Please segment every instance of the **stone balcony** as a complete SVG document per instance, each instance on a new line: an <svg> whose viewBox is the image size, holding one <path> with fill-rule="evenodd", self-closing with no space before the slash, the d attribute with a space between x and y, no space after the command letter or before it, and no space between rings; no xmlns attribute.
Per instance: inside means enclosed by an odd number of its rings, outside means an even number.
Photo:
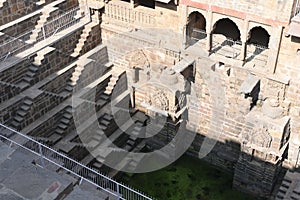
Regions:
<svg viewBox="0 0 300 200"><path fill-rule="evenodd" d="M114 24L126 26L141 27L154 27L156 23L156 15L154 14L152 9L145 8L143 7L139 7L133 8L131 4L127 2L119 1L111 1L105 5L105 14L103 18L103 22Z"/></svg>

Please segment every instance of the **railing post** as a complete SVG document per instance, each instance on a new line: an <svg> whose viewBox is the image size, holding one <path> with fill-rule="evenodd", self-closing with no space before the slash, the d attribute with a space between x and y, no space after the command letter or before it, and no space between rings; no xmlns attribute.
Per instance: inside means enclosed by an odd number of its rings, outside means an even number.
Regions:
<svg viewBox="0 0 300 200"><path fill-rule="evenodd" d="M45 166L44 160L43 156L42 147L40 143L37 145L39 145L39 149L40 157L43 169Z"/></svg>
<svg viewBox="0 0 300 200"><path fill-rule="evenodd" d="M118 200L122 199L119 197L121 196L120 193L120 186L118 182L117 184L117 190Z"/></svg>

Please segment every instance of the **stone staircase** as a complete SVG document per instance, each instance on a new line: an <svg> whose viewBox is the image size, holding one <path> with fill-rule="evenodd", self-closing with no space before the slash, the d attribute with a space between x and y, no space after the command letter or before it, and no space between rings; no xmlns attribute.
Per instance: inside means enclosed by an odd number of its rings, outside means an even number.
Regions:
<svg viewBox="0 0 300 200"><path fill-rule="evenodd" d="M286 172L282 182L279 188L276 192L277 192L275 198L273 199L278 200L300 200L300 173L298 169L294 170L296 171L291 171L289 170Z"/></svg>
<svg viewBox="0 0 300 200"><path fill-rule="evenodd" d="M71 107L67 107L65 110L65 112L62 116L62 117L59 122L55 130L55 133L59 135L63 135L67 130L69 125L70 125L71 122L73 117L72 114L72 109Z"/></svg>
<svg viewBox="0 0 300 200"><path fill-rule="evenodd" d="M42 5L46 3L46 0L40 0L35 3L38 5Z"/></svg>
<svg viewBox="0 0 300 200"><path fill-rule="evenodd" d="M123 73L123 70L121 70L116 67L112 67L111 73L112 75L109 82L107 87L106 88L104 92L104 94L109 95L111 95L114 88L116 84L119 79L121 74Z"/></svg>
<svg viewBox="0 0 300 200"><path fill-rule="evenodd" d="M48 137L34 137L34 139L40 142L49 146L52 146L59 142L62 138L63 137L57 134L58 133L54 133L52 134Z"/></svg>
<svg viewBox="0 0 300 200"><path fill-rule="evenodd" d="M32 44L36 42L40 32L42 31L42 28L47 21L47 20L50 16L50 14L59 9L56 7L54 7L50 4L45 6L42 12L42 14L37 22L37 23L34 30L33 29L31 36L30 34L30 38L27 42L27 43Z"/></svg>
<svg viewBox="0 0 300 200"><path fill-rule="evenodd" d="M23 89L33 84L33 81L36 76L39 72L39 66L42 65L42 61L44 60L46 54L48 54L54 51L56 49L51 47L47 47L41 50L42 51L37 52L37 56L35 57L33 62L32 63L29 67L27 71L22 78L17 84L21 89Z"/></svg>
<svg viewBox="0 0 300 200"><path fill-rule="evenodd" d="M77 65L74 72L73 73L71 79L70 78L71 82L68 84L71 86L75 86L77 83L86 65L87 65L92 62L93 62L93 60L83 57L78 60Z"/></svg>
<svg viewBox="0 0 300 200"><path fill-rule="evenodd" d="M34 58L34 62L32 64L36 66L38 66L42 65L42 61L44 60L45 56L46 55L54 51L56 49L52 47L47 47L37 52L37 56Z"/></svg>
<svg viewBox="0 0 300 200"><path fill-rule="evenodd" d="M281 185L279 189L276 197L275 200L280 200L285 199L286 194L289 189L292 182L292 181L288 179L285 177L283 180Z"/></svg>
<svg viewBox="0 0 300 200"><path fill-rule="evenodd" d="M25 119L27 114L28 114L33 103L32 99L28 98L27 98L25 99L24 99L23 103L20 107L16 113L16 114L11 123L11 125L14 129L19 130L21 129L21 125L24 120Z"/></svg>
<svg viewBox="0 0 300 200"><path fill-rule="evenodd" d="M8 0L0 0L0 7L1 9L4 5L4 3Z"/></svg>
<svg viewBox="0 0 300 200"><path fill-rule="evenodd" d="M97 121L99 121L99 125L100 129L101 129L105 132L110 124L113 118L112 117L112 116L105 114L104 116L100 118L101 119Z"/></svg>
<svg viewBox="0 0 300 200"><path fill-rule="evenodd" d="M77 44L76 43L76 48L75 48L73 53L70 55L73 57L78 57L84 46L89 36L91 31L92 31L92 28L98 25L100 25L94 20L93 19L96 16L92 16L92 18L92 22L86 25L85 25L79 40Z"/></svg>

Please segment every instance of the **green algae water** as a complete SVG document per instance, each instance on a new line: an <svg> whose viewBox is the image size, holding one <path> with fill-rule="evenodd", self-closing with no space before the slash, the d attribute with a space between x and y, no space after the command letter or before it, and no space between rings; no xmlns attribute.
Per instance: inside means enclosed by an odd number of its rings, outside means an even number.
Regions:
<svg viewBox="0 0 300 200"><path fill-rule="evenodd" d="M142 191L159 200L250 200L255 199L232 188L232 175L219 170L199 159L185 155L171 165L158 171L140 174L125 174L121 179L121 181L126 183L133 187Z"/></svg>

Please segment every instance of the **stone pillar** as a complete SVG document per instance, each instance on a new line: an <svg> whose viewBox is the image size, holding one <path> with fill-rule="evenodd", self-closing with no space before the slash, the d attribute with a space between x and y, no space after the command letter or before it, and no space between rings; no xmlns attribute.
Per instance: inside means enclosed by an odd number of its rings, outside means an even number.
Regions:
<svg viewBox="0 0 300 200"><path fill-rule="evenodd" d="M283 34L283 27L281 26L277 26L279 27L273 27L273 30L270 38L269 47L268 58L267 62L267 66L269 70L270 73L275 73L276 69L276 66L279 53L280 46L282 34Z"/></svg>
<svg viewBox="0 0 300 200"><path fill-rule="evenodd" d="M245 62L247 55L247 44L248 36L249 22L248 20L244 20L244 24L243 28L242 37L241 35L242 46L239 58L241 60L244 62Z"/></svg>
<svg viewBox="0 0 300 200"><path fill-rule="evenodd" d="M206 31L207 35L206 46L206 50L207 50L209 54L212 48L212 44L213 38L212 39L213 27L213 23L212 25L213 19L213 12L210 10L208 10L207 15L207 24Z"/></svg>
<svg viewBox="0 0 300 200"><path fill-rule="evenodd" d="M188 44L188 40L187 42L188 39L187 34L186 28L187 30L187 26L186 24L183 28L183 42L182 47L183 49L187 48Z"/></svg>
<svg viewBox="0 0 300 200"><path fill-rule="evenodd" d="M207 32L206 48L206 49L209 54L212 48L212 32Z"/></svg>
<svg viewBox="0 0 300 200"><path fill-rule="evenodd" d="M135 89L136 88L132 87L130 92L131 104L134 109L135 106Z"/></svg>
<svg viewBox="0 0 300 200"><path fill-rule="evenodd" d="M179 7L180 11L179 9L180 15L179 21L180 29L180 33L181 31L183 35L182 36L182 49L186 49L187 45L187 33L186 28L187 30L188 16L188 10L187 6L183 5ZM182 26L182 31L181 29Z"/></svg>
<svg viewBox="0 0 300 200"><path fill-rule="evenodd" d="M135 67L133 67L132 72L132 79L133 83L137 83L139 80L138 81L139 77L139 72L137 68Z"/></svg>

